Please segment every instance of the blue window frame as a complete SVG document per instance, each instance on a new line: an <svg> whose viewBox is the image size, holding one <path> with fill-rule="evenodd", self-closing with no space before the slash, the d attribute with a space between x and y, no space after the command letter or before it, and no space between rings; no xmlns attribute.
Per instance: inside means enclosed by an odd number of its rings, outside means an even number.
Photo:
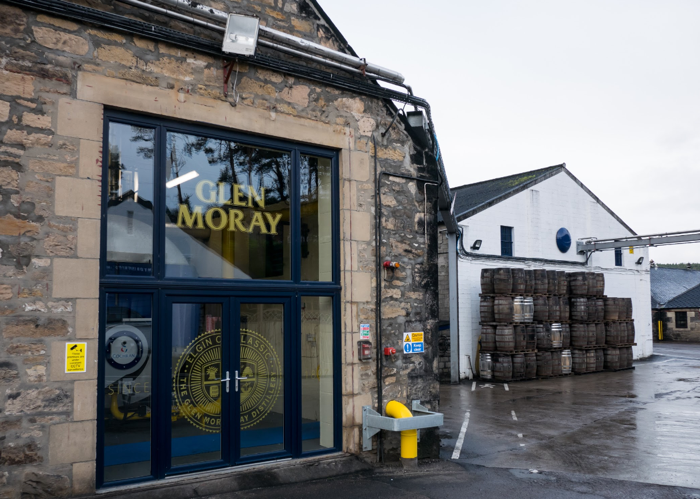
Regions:
<svg viewBox="0 0 700 499"><path fill-rule="evenodd" d="M171 469L171 434L172 352L177 346L172 336L172 301L221 303L224 331L230 333L222 369L241 361L235 341L244 322L235 305L247 301L284 303L284 340L279 352L284 359L284 449L245 457L235 447L235 409L231 413L231 430L222 430L222 439L231 441L223 446L220 459L181 470L190 472L257 461L337 452L342 446L341 402L340 284L338 155L336 151L209 127L107 110L104 119L103 166L100 280L100 332L103 346L109 338L110 351L99 349L99 381L98 400L97 471L97 487L163 478L178 471ZM260 260L259 265L219 274L182 264L195 260L183 251L177 262L167 255L179 241L167 232L190 222L200 248L218 228L244 227L249 235L257 226L264 235L246 242L245 261ZM257 154L261 171L271 163L284 164L288 175L286 191L272 185L236 186L245 183L214 179L202 184L202 170L216 160L206 140L235 145L239 157L251 158ZM197 177L184 169L174 176L173 137L195 137L176 153L200 154L199 184L205 186L185 195L212 202L203 208L200 222L194 205L179 219L167 205L182 180L171 184L173 178ZM317 303L328 325L315 341L325 341L332 353L332 362L323 361L330 381L309 383L308 337L301 332L318 328L319 316L302 312ZM320 390L325 401L332 389L332 431L328 431L328 407L320 418L309 417L301 399ZM126 420L141 431L122 450L115 444ZM130 396L127 406L114 403L114 394L142 393L146 380L153 389L148 396ZM139 472L121 474L113 468L106 477L105 468L123 463L132 469L138 455ZM132 360L116 356L117 343L127 349L136 348L137 356ZM203 312L200 326L205 332L217 322L211 314ZM237 262L220 251L215 255L217 266ZM237 201L241 212L249 209L247 220L227 210ZM133 244L113 244L126 236L135 236ZM272 210L281 204L288 207L281 217ZM322 249L317 241L323 239L327 257L318 256ZM127 381L118 373L135 371ZM216 206L224 192L228 200ZM173 456L184 450L172 446ZM261 436L270 439L275 436L268 431ZM274 177L279 170L262 174ZM119 132L123 140L115 148ZM286 244L285 254L277 251ZM213 206L217 214L208 215ZM179 271L172 263L181 263ZM138 348L148 341L148 348Z"/></svg>
<svg viewBox="0 0 700 499"><path fill-rule="evenodd" d="M623 266L622 252L622 248L615 248L614 254L615 256L615 266Z"/></svg>
<svg viewBox="0 0 700 499"><path fill-rule="evenodd" d="M513 227L505 226L501 226L501 256L506 256L513 257Z"/></svg>

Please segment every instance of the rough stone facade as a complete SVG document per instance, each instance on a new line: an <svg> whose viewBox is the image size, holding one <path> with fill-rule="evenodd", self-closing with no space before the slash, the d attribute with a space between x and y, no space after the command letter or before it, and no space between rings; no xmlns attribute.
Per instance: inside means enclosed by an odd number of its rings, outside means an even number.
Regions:
<svg viewBox="0 0 700 499"><path fill-rule="evenodd" d="M436 179L437 169L432 157L416 149L399 120L385 137L373 132L386 130L393 118L386 103L238 61L228 97L223 97L223 60L158 41L0 3L0 245L0 498L66 497L95 491L97 365L103 109L109 107L319 145L340 151L343 381L342 390L343 450L361 454L362 405L377 406L377 356L384 345L400 348L403 331L426 331L426 353L422 356L395 356L382 362L383 404L393 399L406 403L418 398L431 409L438 410L438 327L436 195L428 188L428 241L425 237L423 183L387 176L382 177L382 259L401 262L401 269L382 272L383 343L379 346L375 329L375 160L379 170ZM342 50L343 42L307 0L238 1L210 2L215 8L260 16L263 24ZM115 2L82 0L78 3L211 39L209 32ZM87 341L88 365L86 374L65 374L64 357L66 341ZM372 362L357 361L360 323L371 323ZM436 457L440 448L436 430L423 432L419 450L423 456ZM386 459L397 456L399 435L385 438Z"/></svg>
<svg viewBox="0 0 700 499"><path fill-rule="evenodd" d="M449 273L448 250L448 240L446 231L442 228L438 235L438 250L439 316L440 326L438 342L439 360L439 377L441 382L449 382L451 378L450 308L449 293Z"/></svg>
<svg viewBox="0 0 700 499"><path fill-rule="evenodd" d="M663 341L694 342L700 342L700 309L696 309L688 308L689 309L653 310L653 319L652 323L654 340L658 341L659 336L658 331L658 321L662 321L663 335ZM679 328L676 320L676 312L685 312L687 319L687 327L683 328Z"/></svg>

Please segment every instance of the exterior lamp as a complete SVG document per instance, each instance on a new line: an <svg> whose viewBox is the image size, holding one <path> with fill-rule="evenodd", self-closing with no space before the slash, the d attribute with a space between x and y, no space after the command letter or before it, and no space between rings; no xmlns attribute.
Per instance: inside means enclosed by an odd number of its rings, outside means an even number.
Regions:
<svg viewBox="0 0 700 499"><path fill-rule="evenodd" d="M470 248L470 249L478 251L480 249L482 242L482 240L476 239L473 244Z"/></svg>
<svg viewBox="0 0 700 499"><path fill-rule="evenodd" d="M643 263L644 257L640 257L636 262L637 265L641 265Z"/></svg>
<svg viewBox="0 0 700 499"><path fill-rule="evenodd" d="M255 52L258 38L259 22L258 18L234 14L229 14L223 42L222 51L230 54L249 55L253 55Z"/></svg>

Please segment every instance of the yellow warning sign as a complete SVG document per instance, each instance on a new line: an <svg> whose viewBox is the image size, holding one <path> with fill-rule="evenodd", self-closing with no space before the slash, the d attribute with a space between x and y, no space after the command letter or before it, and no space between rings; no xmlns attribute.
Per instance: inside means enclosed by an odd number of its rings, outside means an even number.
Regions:
<svg viewBox="0 0 700 499"><path fill-rule="evenodd" d="M86 342L82 342L78 343L66 343L66 364L65 373L75 373L86 372Z"/></svg>
<svg viewBox="0 0 700 499"><path fill-rule="evenodd" d="M411 334L409 333L407 333L404 339L404 342L411 342Z"/></svg>
<svg viewBox="0 0 700 499"><path fill-rule="evenodd" d="M411 333L411 341L414 342L423 342L424 340L423 336L423 332L413 332L415 333Z"/></svg>

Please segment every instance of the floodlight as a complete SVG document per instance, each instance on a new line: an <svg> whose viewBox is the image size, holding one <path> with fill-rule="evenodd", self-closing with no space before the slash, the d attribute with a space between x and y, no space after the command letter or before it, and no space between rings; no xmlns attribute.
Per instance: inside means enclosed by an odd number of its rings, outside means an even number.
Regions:
<svg viewBox="0 0 700 499"><path fill-rule="evenodd" d="M255 53L258 36L259 22L258 18L234 14L229 14L222 48L223 52L242 55L252 55Z"/></svg>
<svg viewBox="0 0 700 499"><path fill-rule="evenodd" d="M482 242L482 240L476 239L470 249L475 250L479 250L481 246Z"/></svg>

